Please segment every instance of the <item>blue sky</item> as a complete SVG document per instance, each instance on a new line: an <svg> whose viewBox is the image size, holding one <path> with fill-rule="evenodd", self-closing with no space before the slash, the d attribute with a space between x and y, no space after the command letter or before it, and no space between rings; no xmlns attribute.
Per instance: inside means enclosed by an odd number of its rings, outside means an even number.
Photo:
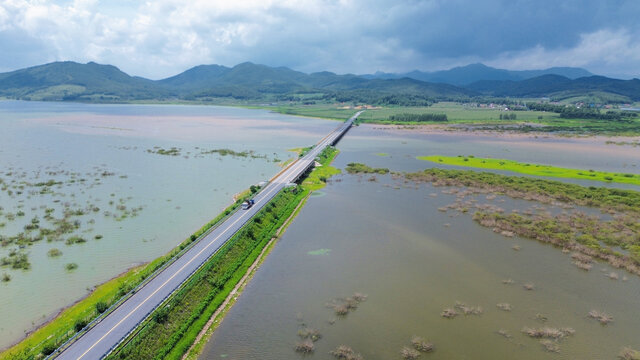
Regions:
<svg viewBox="0 0 640 360"><path fill-rule="evenodd" d="M218 64L230 66L246 61L276 66L286 66L305 72L327 70L339 73L404 72L416 69L430 71L479 62L506 69L535 69L556 66L584 67L594 73L623 78L640 77L640 1L634 0L475 0L391 0L328 0L324 1L218 0L95 1L1 0L0 8L0 72L61 60L113 64L129 74L156 79L169 77L198 64Z"/></svg>

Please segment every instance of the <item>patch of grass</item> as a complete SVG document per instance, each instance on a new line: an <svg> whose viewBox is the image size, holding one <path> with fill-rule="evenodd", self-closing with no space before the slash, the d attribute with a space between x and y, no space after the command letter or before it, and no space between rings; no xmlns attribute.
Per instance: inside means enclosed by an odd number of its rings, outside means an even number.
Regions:
<svg viewBox="0 0 640 360"><path fill-rule="evenodd" d="M523 163L511 160L503 159L479 158L471 156L446 156L435 155L431 156L418 156L417 159L448 165L508 171L530 175L600 181L632 184L636 185L640 185L640 175L627 173L616 173L588 170L564 168L547 165Z"/></svg>
<svg viewBox="0 0 640 360"><path fill-rule="evenodd" d="M338 169L330 165L339 152L335 147L327 147L323 152L319 154L317 160L320 164L320 166L315 167L307 177L303 180L302 184L304 188L310 191L315 191L323 188L330 177L341 173L340 169Z"/></svg>
<svg viewBox="0 0 640 360"><path fill-rule="evenodd" d="M319 249L306 252L308 253L306 254L314 256L323 255L329 255L331 251L331 249L327 249L323 248L321 249Z"/></svg>
<svg viewBox="0 0 640 360"><path fill-rule="evenodd" d="M56 248L51 248L47 253L48 256L51 257L58 257L62 255L62 251Z"/></svg>
<svg viewBox="0 0 640 360"><path fill-rule="evenodd" d="M153 149L148 149L147 152L149 153L168 156L177 156L181 155L181 148L171 147L170 149L166 149L158 147L154 147Z"/></svg>

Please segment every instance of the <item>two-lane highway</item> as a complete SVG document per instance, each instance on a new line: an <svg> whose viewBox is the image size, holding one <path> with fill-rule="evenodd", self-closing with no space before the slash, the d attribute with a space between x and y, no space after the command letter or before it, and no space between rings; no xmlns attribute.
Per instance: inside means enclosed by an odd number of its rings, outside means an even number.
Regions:
<svg viewBox="0 0 640 360"><path fill-rule="evenodd" d="M254 198L256 204L249 209L237 211L210 233L200 240L173 263L160 272L151 280L88 331L62 350L56 358L61 360L82 359L101 359L109 353L155 309L211 257L245 224L281 190L289 183L295 180L311 166L320 152L340 139L352 125L354 120L363 112L360 111L324 138L307 154L295 162L277 176Z"/></svg>

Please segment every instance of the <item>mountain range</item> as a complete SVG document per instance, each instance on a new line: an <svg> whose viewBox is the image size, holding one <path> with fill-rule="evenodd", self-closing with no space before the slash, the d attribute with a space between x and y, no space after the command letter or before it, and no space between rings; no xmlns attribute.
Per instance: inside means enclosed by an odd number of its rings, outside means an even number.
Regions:
<svg viewBox="0 0 640 360"><path fill-rule="evenodd" d="M387 79L394 79L406 77L426 82L445 83L458 86L463 86L471 84L478 81L495 80L499 80L504 81L508 80L515 81L524 80L550 74L563 76L570 79L593 76L593 74L586 70L581 68L567 67L555 67L542 70L519 70L517 71L493 68L480 63L465 66L451 68L453 69L431 72L424 72L416 70L411 72L398 74L380 72L370 75L363 75L363 77L370 79L378 78Z"/></svg>
<svg viewBox="0 0 640 360"><path fill-rule="evenodd" d="M113 65L103 65L92 62L85 64L67 61L46 64L0 74L0 97L29 100L55 100L113 102L136 100L168 100L172 99L203 100L218 98L231 98L245 100L315 100L348 101L408 105L421 105L428 101L448 99L467 99L478 96L521 97L569 97L596 94L621 102L640 101L640 79L621 80L592 75L584 69L572 68L553 68L544 70L516 71L497 69L477 64L432 73L414 72L400 75L384 74L358 76L352 74L340 75L326 71L308 74L283 67L272 67L247 62L231 67L216 65L200 65L168 78L160 80L151 80L126 74Z"/></svg>

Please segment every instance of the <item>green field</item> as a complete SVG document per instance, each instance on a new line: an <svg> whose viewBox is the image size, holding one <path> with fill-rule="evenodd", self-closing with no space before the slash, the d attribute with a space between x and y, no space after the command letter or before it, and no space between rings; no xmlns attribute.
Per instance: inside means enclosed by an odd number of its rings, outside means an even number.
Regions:
<svg viewBox="0 0 640 360"><path fill-rule="evenodd" d="M369 108L359 116L358 123L396 124L403 125L423 125L436 124L444 126L451 125L470 125L465 130L511 131L520 132L541 132L571 134L636 135L640 135L640 119L625 121L620 121L585 119L563 119L557 113L541 111L506 111L502 108L483 108L468 104L451 102L440 102L428 107L381 107ZM285 114L330 119L346 119L361 108L349 107L344 104L315 104L311 105L261 106L261 108ZM446 114L448 121L444 122L405 122L389 121L390 116L402 114ZM516 115L516 120L500 120L500 115Z"/></svg>
<svg viewBox="0 0 640 360"><path fill-rule="evenodd" d="M471 156L457 156L457 157L433 155L434 156L418 156L418 160L424 160L442 164L485 169L501 170L537 176L580 179L640 185L640 175L636 174L628 174L604 172L591 170L585 170L556 167L547 165L524 163L503 159L478 158Z"/></svg>
<svg viewBox="0 0 640 360"><path fill-rule="evenodd" d="M466 123L507 122L532 121L537 120L541 116L545 119L550 120L558 117L557 114L547 112L529 111L507 112L517 114L517 120L513 121L509 120L500 120L500 115L508 113L500 109L481 108L450 102L440 102L428 107L378 107L366 110L358 119L362 122L384 123L388 121L389 117L393 115L404 114L446 114L449 120L448 123ZM356 108L345 108L345 105L331 104L323 105L294 105L274 107L264 107L274 111L285 114L334 119L345 119L360 109Z"/></svg>

